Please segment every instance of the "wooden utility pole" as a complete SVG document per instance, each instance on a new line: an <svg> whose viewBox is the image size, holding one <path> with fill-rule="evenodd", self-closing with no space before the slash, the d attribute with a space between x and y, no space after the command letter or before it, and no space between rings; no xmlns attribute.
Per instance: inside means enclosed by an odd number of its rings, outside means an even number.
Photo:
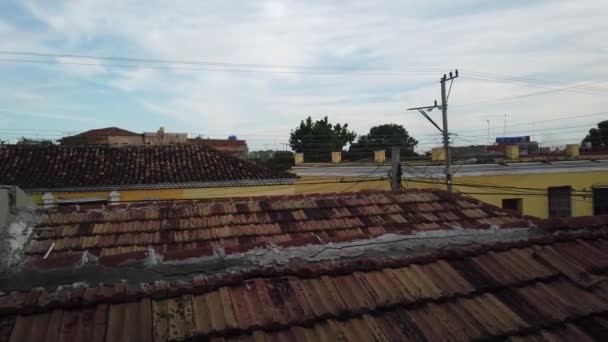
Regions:
<svg viewBox="0 0 608 342"><path fill-rule="evenodd" d="M441 98L442 102L440 107L435 100L434 106L429 106L409 108L408 110L417 110L428 120L442 133L446 164L444 172L447 191L452 192L451 156L451 152L449 146L449 136L447 110L449 97L453 80L459 76L457 69L454 75L451 71L449 74L449 78L445 73L440 81L441 87ZM442 111L442 129L432 119L426 112L425 110L431 111L436 108L440 108ZM451 80L450 86L446 94L446 82Z"/></svg>
<svg viewBox="0 0 608 342"><path fill-rule="evenodd" d="M391 152L391 159L392 163L391 174L391 190L401 189L401 184L402 174L400 158L400 146L393 146Z"/></svg>

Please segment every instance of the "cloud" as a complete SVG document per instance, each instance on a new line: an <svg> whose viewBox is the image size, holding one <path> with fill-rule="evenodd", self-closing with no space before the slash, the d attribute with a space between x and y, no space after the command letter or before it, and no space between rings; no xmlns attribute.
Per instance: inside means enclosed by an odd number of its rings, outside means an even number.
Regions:
<svg viewBox="0 0 608 342"><path fill-rule="evenodd" d="M148 110L176 123L176 129L195 130L207 135L223 136L230 133L269 132L262 139L286 141L289 129L307 115L328 115L331 120L347 122L361 134L374 125L389 122L402 123L421 140L435 141L436 131L420 115L404 110L409 107L430 104L439 97L440 74L457 67L463 76L455 81L451 95L450 122L454 130L484 129L488 117L495 123L506 110L512 123L597 111L607 105L605 96L564 91L500 102L484 101L546 90L550 84L536 83L536 88L511 81L496 83L497 74L530 79L544 79L559 83L598 81L608 76L604 41L608 41L608 5L603 1L543 1L487 2L475 0L422 2L416 1L262 1L234 3L222 1L181 1L177 4L164 1L119 1L66 0L51 5L45 1L26 1L24 7L30 15L49 27L41 41L53 51L163 59L269 65L256 71L281 71L285 73L187 70L116 69L100 66L66 66L61 70L65 75L104 82ZM369 75L347 74L312 75L309 69L284 69L284 65L308 66L375 67L409 72ZM230 68L222 65L155 63L155 67L209 69L252 69L245 66Z"/></svg>
<svg viewBox="0 0 608 342"><path fill-rule="evenodd" d="M153 70L140 68L135 68L137 69L128 70L120 75L116 78L110 81L110 84L119 89L130 92L148 87L149 83L153 81L158 81L157 73Z"/></svg>

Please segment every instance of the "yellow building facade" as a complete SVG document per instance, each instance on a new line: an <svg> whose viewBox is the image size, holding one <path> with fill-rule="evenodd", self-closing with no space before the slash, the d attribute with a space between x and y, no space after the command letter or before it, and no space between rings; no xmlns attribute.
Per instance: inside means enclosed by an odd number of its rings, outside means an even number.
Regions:
<svg viewBox="0 0 608 342"><path fill-rule="evenodd" d="M571 216L586 216L594 214L593 189L604 188L608 187L608 171L593 171L591 172L575 172L511 175L497 175L458 177L454 178L454 190L466 194L481 201L497 206L502 207L511 200L519 205L523 214L543 218L549 217L549 203L548 188L572 187L572 191L570 200L571 208ZM445 189L445 185L436 179L418 178L403 182L404 187L411 188L428 188L428 187ZM467 186L457 184L472 184ZM529 190L531 189L543 189L541 190Z"/></svg>
<svg viewBox="0 0 608 342"><path fill-rule="evenodd" d="M208 188L147 189L103 191L55 191L30 193L31 198L38 205L45 205L45 198L52 198L51 202L47 201L47 205L55 205L79 203L97 203L101 202L112 203L112 193L117 194L115 203L125 203L138 201L155 200L209 199L216 198L241 197L272 196L319 193L384 189L391 189L387 180L371 181L355 177L349 177L342 180L326 177L307 177L295 180L293 184L244 186L232 186Z"/></svg>
<svg viewBox="0 0 608 342"><path fill-rule="evenodd" d="M454 177L454 190L468 195L481 201L503 208L506 203L518 203L523 214L543 218L549 217L549 200L546 189L557 187L572 187L570 216L585 216L594 214L593 189L608 187L608 171L595 171L591 172L575 172L517 175L499 175ZM118 191L121 202L149 200L199 199L235 197L267 196L371 190L389 190L390 186L388 179L380 180L371 180L358 177L304 177L297 180L294 184L239 187L168 189L146 190L132 190ZM52 193L56 203L79 201L86 202L110 198L110 191L98 191L94 192L60 192ZM415 178L402 181L403 188L431 188L446 189L443 180L434 178ZM36 203L43 205L42 193L30 194Z"/></svg>

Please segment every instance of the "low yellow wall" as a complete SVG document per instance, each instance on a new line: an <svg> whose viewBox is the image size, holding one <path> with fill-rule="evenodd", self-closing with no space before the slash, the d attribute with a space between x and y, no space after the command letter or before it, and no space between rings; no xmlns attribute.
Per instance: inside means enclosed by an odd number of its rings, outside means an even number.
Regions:
<svg viewBox="0 0 608 342"><path fill-rule="evenodd" d="M503 199L516 198L522 198L523 214L544 218L548 217L548 199L546 189L549 187L570 186L575 190L591 191L592 186L608 186L608 172L597 171L587 172L544 174L454 177L454 184L464 183L469 184L545 189L537 191L520 191L508 189L455 185L454 189L477 199L501 207ZM258 186L244 187L172 189L154 190L132 190L120 191L120 201L156 200L239 197L301 194L369 190L387 190L391 188L388 180L379 180L371 181L367 179L351 177L340 178L324 177L305 177L297 180L295 185ZM590 193L584 197L572 196L572 216L578 216L592 215L593 211L592 197ZM444 180L419 178L403 181L403 188L434 188L445 189ZM55 198L59 199L108 197L109 191L101 192L90 192L54 193ZM32 194L35 203L41 204L41 194Z"/></svg>
<svg viewBox="0 0 608 342"><path fill-rule="evenodd" d="M580 190L591 191L592 186L608 186L608 172L602 171L593 172L557 173L551 174L507 175L490 176L456 177L452 180L455 184L461 183L526 188L544 189L544 191L520 191L505 189L455 185L454 190L468 194L477 199L501 207L503 199L522 198L523 214L544 218L548 218L548 199L546 190L548 187L571 186L573 191ZM593 203L591 193L587 193L584 198L573 193L572 200L572 216L585 216L593 214ZM438 184L419 183L415 181L429 182L429 179L413 179L409 181L404 181L404 185L409 188L435 188L446 189L443 180L431 180Z"/></svg>
<svg viewBox="0 0 608 342"><path fill-rule="evenodd" d="M239 197L285 195L319 193L366 190L375 189L391 189L387 180L377 181L367 181L358 182L362 178L352 178L344 179L344 183L335 183L339 181L337 178L323 177L308 177L306 178L297 180L294 185L257 186L243 187L205 188L172 189L150 190L126 190L120 191L120 201L158 200L212 198ZM95 198L107 198L111 191L97 191L95 192L62 192L52 193L56 200L74 199ZM35 203L42 204L41 198L42 194L32 194L31 196Z"/></svg>

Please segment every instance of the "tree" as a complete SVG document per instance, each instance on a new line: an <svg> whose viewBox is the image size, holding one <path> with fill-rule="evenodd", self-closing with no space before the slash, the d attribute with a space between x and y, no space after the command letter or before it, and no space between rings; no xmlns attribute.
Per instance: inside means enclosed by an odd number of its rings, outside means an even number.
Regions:
<svg viewBox="0 0 608 342"><path fill-rule="evenodd" d="M263 151L273 155L267 159L263 159L251 160L265 167L278 172L282 172L287 171L294 166L294 156L293 152L289 151Z"/></svg>
<svg viewBox="0 0 608 342"><path fill-rule="evenodd" d="M292 149L297 152L304 152L305 160L312 161L325 161L330 160L331 156L330 152L341 151L345 145L353 142L356 137L356 132L348 130L348 124L337 124L333 125L329 123L327 116L320 120L313 122L310 116L305 120L301 121L300 125L296 129L291 131L289 143Z"/></svg>
<svg viewBox="0 0 608 342"><path fill-rule="evenodd" d="M598 122L597 128L593 128L589 130L589 134L584 138L583 142L591 142L592 147L608 146L608 120Z"/></svg>
<svg viewBox="0 0 608 342"><path fill-rule="evenodd" d="M401 156L405 157L418 156L413 150L419 142L410 136L406 129L402 125L392 124L385 124L383 125L375 126L371 128L368 134L359 137L357 143L352 144L349 151L350 156L357 159L372 158L374 150L386 150L388 158L390 156L391 146L401 146Z"/></svg>

